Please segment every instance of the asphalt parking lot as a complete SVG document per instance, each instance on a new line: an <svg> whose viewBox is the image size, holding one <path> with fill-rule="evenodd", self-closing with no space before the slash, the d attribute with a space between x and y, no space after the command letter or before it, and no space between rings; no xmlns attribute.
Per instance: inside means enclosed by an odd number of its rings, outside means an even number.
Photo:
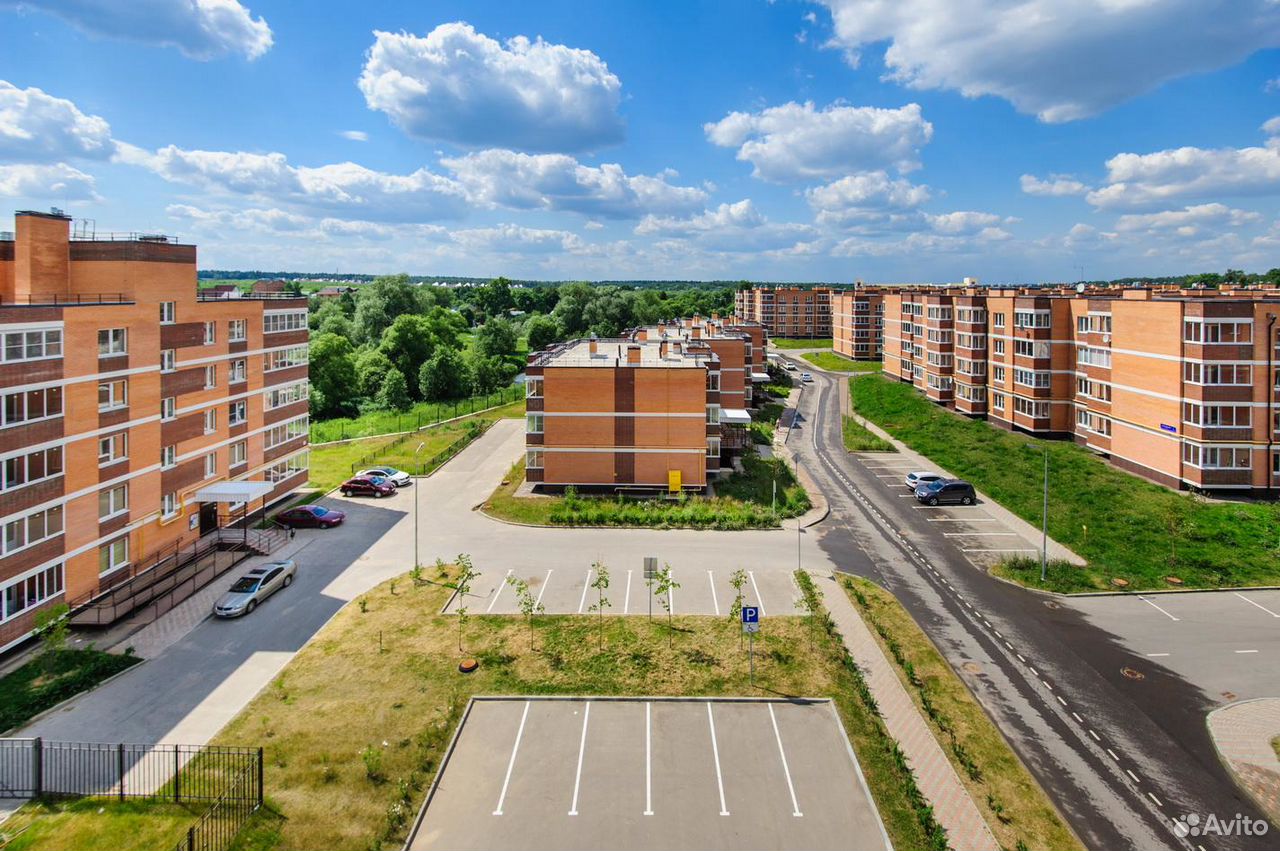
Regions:
<svg viewBox="0 0 1280 851"><path fill-rule="evenodd" d="M828 701L548 698L476 698L471 703L408 843L410 849L693 849L889 849L889 843L833 705Z"/></svg>
<svg viewBox="0 0 1280 851"><path fill-rule="evenodd" d="M903 482L907 474L920 468L912 461L878 453L852 453L884 488L886 498L906 500L912 509L923 513L928 522L939 524L943 536L958 547L967 559L977 567L984 570L1010 557L1039 554L1039 549L985 510L982 499L972 506L955 505L931 506L919 504Z"/></svg>
<svg viewBox="0 0 1280 851"><path fill-rule="evenodd" d="M530 591L549 614L586 614L599 595L590 586L596 575L591 566L537 569L510 568L504 571L482 570L464 601L455 596L444 610L450 613L465 604L471 614L519 614L517 595L507 582L508 575L528 581ZM730 581L735 567L704 569L672 567L671 577L680 586L672 591L670 603L674 615L728 615L736 593ZM789 567L747 571L747 581L742 590L745 605L760 605L765 616L803 614L797 603L802 597ZM605 595L610 603L605 614L643 615L649 612L666 615L660 600L646 584L642 565L626 569L610 567L610 586Z"/></svg>
<svg viewBox="0 0 1280 851"><path fill-rule="evenodd" d="M1134 668L1139 671L1156 665L1169 669L1205 691L1210 698L1221 702L1280 694L1280 591L1244 591L1191 592L1074 597L1059 603L1079 613L1093 625L1113 635L1136 659Z"/></svg>

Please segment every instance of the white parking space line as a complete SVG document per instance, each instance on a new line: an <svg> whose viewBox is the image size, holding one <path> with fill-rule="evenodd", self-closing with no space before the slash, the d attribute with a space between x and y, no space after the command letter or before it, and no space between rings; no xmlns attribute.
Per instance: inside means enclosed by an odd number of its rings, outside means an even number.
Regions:
<svg viewBox="0 0 1280 851"><path fill-rule="evenodd" d="M712 570L708 569L707 574L715 613L718 617L720 613L714 582Z"/></svg>
<svg viewBox="0 0 1280 851"><path fill-rule="evenodd" d="M991 518L928 518L926 522L963 522L967 523L976 522L997 522L995 518Z"/></svg>
<svg viewBox="0 0 1280 851"><path fill-rule="evenodd" d="M1150 658L1167 657L1171 654L1167 652L1160 652L1158 653L1150 653L1144 654Z"/></svg>
<svg viewBox="0 0 1280 851"><path fill-rule="evenodd" d="M751 583L756 596L756 603L760 610L760 616L763 617L766 613L762 598L759 591L753 571L748 571Z"/></svg>
<svg viewBox="0 0 1280 851"><path fill-rule="evenodd" d="M803 815L798 805L795 792L778 726L776 721L776 717L772 703L769 703L769 712L779 751L780 757L784 771L793 807L793 817L802 817Z"/></svg>
<svg viewBox="0 0 1280 851"><path fill-rule="evenodd" d="M1139 599L1156 609L1174 621L1179 621L1180 619L1158 605L1145 596L1139 595L1138 598Z"/></svg>
<svg viewBox="0 0 1280 851"><path fill-rule="evenodd" d="M585 745L589 721L590 701L584 704L583 723L580 741L580 747L575 778L575 782L571 807L568 813L569 816L575 816L579 813L577 808L580 785L581 774L585 750Z"/></svg>
<svg viewBox="0 0 1280 851"><path fill-rule="evenodd" d="M627 580L626 591L624 601L624 610L623 614L629 614L629 604L631 592L631 582L633 570L629 569L627 571Z"/></svg>
<svg viewBox="0 0 1280 851"><path fill-rule="evenodd" d="M494 816L502 816L502 810L522 736L531 702L526 700L507 769L504 781L496 807L493 813Z"/></svg>
<svg viewBox="0 0 1280 851"><path fill-rule="evenodd" d="M496 603L498 598L506 584L506 579L504 579L495 591L489 605L486 609L486 613L490 613ZM505 576L509 577L513 574L513 569L508 569Z"/></svg>
<svg viewBox="0 0 1280 851"><path fill-rule="evenodd" d="M646 729L645 741L646 753L645 783L646 791L646 803L643 815L653 815L651 796L652 787L651 780L651 755L652 751L651 742L651 702L645 702Z"/></svg>
<svg viewBox="0 0 1280 851"><path fill-rule="evenodd" d="M1233 651L1237 654L1255 654L1259 652L1257 649L1246 649L1244 650L1239 650Z"/></svg>
<svg viewBox="0 0 1280 851"><path fill-rule="evenodd" d="M1233 592L1235 596L1256 607L1276 618L1280 618L1280 615L1263 606L1255 601L1237 592Z"/></svg>
<svg viewBox="0 0 1280 851"><path fill-rule="evenodd" d="M942 534L946 537L975 536L982 536L986 537L993 536L1000 536L1004 537L1013 536L1017 536L1017 533L1009 532L945 532Z"/></svg>
<svg viewBox="0 0 1280 851"><path fill-rule="evenodd" d="M1008 548L1004 549L992 548L962 548L962 552L983 552L992 553L1015 552L1038 552L1038 550L1031 548Z"/></svg>
<svg viewBox="0 0 1280 851"><path fill-rule="evenodd" d="M708 701L706 704L717 779L720 803L720 816L727 816L730 814L726 807L721 769L718 753L718 748L711 702Z"/></svg>
<svg viewBox="0 0 1280 851"><path fill-rule="evenodd" d="M898 498L914 498L914 494L900 494L899 493ZM924 506L917 506L922 508L926 506Z"/></svg>
<svg viewBox="0 0 1280 851"><path fill-rule="evenodd" d="M590 586L591 575L594 569L588 569L586 575L584 582L584 586L581 597L577 613L582 614L586 596Z"/></svg>
<svg viewBox="0 0 1280 851"><path fill-rule="evenodd" d="M550 577L554 569L548 569L542 587L539 592L535 602L535 608L540 605L544 593L549 582Z"/></svg>

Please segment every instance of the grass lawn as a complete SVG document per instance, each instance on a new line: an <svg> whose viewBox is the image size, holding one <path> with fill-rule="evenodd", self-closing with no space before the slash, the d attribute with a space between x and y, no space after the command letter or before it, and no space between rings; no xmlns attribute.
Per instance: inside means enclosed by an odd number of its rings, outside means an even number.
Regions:
<svg viewBox="0 0 1280 851"><path fill-rule="evenodd" d="M407 437L386 435L310 448L310 483L322 493L332 489L352 475L352 466L364 458L371 457L366 466L383 463L413 471L427 460L448 448L454 442L467 435L476 423L490 423L499 419L524 416L524 400L520 400L514 403L455 421L428 428Z"/></svg>
<svg viewBox="0 0 1280 851"><path fill-rule="evenodd" d="M830 338L770 338L767 344L779 349L830 349L834 341Z"/></svg>
<svg viewBox="0 0 1280 851"><path fill-rule="evenodd" d="M815 352L803 354L802 358L820 368L832 371L854 373L876 373L881 371L882 363L878 361L854 361L832 352Z"/></svg>
<svg viewBox="0 0 1280 851"><path fill-rule="evenodd" d="M0 678L0 732L13 729L24 724L37 714L83 691L91 689L107 678L142 661L134 655L115 654L89 649L66 649L38 657Z"/></svg>
<svg viewBox="0 0 1280 851"><path fill-rule="evenodd" d="M1066 441L1046 441L1002 431L984 422L966 419L932 404L911 386L878 377L867 377L849 382L853 409L940 465L964 479L1037 527L1041 523L1042 449L1050 454L1049 534L1087 560L1088 567L1052 566L1045 587L1062 592L1109 589L1113 578L1125 579L1132 590L1170 587L1165 578L1174 574L1189 588L1280 584L1280 507L1261 503L1208 502L1168 490L1114 468L1085 449ZM1039 565L1025 560L1000 566L996 572L1028 585L1039 586Z"/></svg>
<svg viewBox="0 0 1280 851"><path fill-rule="evenodd" d="M27 803L0 826L0 846L6 851L150 851L172 848L185 838L187 829L201 817L203 807L138 800L119 801L108 799L85 798L65 801L44 800Z"/></svg>
<svg viewBox="0 0 1280 851"><path fill-rule="evenodd" d="M533 619L532 633L520 617L472 616L465 625L464 648L481 663L475 674L460 675L457 618L436 614L451 591L445 584L414 584L402 577L394 593L386 582L342 610L218 736L215 743L265 742L267 792L282 815L274 830L262 830L260 844L237 843L241 849L363 849L399 847L411 825L466 701L474 694L671 695L790 695L834 698L895 847L925 849L927 841L905 787L912 778L885 743L882 723L855 694L855 672L844 661L843 649L812 618L771 616L757 639L755 688L748 685L748 664L738 623L728 618L677 616L671 630L665 618L605 617L602 651L598 616L543 616ZM481 565L480 572L503 571L505 564Z"/></svg>
<svg viewBox="0 0 1280 851"><path fill-rule="evenodd" d="M777 459L763 459L750 455L743 458L744 472L716 482L714 498L686 495L678 499L653 498L649 499L576 495L533 497L516 497L514 493L524 481L524 460L517 461L483 506L485 512L497 518L535 525L561 525L713 529L734 530L777 527L782 518L798 516L810 508L809 497L786 464ZM775 478L777 482L777 510L771 505Z"/></svg>
<svg viewBox="0 0 1280 851"><path fill-rule="evenodd" d="M781 403L767 402L761 406L759 412L754 416L749 428L755 443L762 444L771 444L776 427L785 406Z"/></svg>
<svg viewBox="0 0 1280 851"><path fill-rule="evenodd" d="M866 579L843 577L842 584L890 659L895 659L898 676L929 723L947 755L1003 848L1050 848L1059 851L1083 848L1043 791L958 676L908 614L890 593Z"/></svg>
<svg viewBox="0 0 1280 851"><path fill-rule="evenodd" d="M842 428L843 440L846 450L852 452L862 451L893 452L897 450L892 445L876 435L852 417L845 415L842 418Z"/></svg>
<svg viewBox="0 0 1280 851"><path fill-rule="evenodd" d="M390 411L370 412L354 418L341 418L313 421L309 431L312 444L409 431L446 419L450 419L499 404L522 401L525 392L522 384L491 394L449 402L421 402L404 412Z"/></svg>

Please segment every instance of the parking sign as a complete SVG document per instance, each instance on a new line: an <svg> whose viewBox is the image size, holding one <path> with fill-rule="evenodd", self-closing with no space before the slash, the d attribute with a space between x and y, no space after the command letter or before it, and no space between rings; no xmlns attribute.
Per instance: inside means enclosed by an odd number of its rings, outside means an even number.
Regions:
<svg viewBox="0 0 1280 851"><path fill-rule="evenodd" d="M760 625L760 610L758 606L743 606L741 610L741 620L744 633L755 633L759 631Z"/></svg>

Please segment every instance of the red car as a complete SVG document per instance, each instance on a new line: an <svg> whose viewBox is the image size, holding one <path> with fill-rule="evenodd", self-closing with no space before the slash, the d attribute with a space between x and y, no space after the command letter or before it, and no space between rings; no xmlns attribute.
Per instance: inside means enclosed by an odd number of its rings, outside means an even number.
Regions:
<svg viewBox="0 0 1280 851"><path fill-rule="evenodd" d="M371 476L356 476L344 482L341 486L342 495L349 497L355 495L371 495L378 498L394 494L397 488L387 479Z"/></svg>
<svg viewBox="0 0 1280 851"><path fill-rule="evenodd" d="M274 519L280 525L292 528L332 528L341 524L345 518L345 513L339 510L331 509L316 505L304 505L287 509L277 514Z"/></svg>

